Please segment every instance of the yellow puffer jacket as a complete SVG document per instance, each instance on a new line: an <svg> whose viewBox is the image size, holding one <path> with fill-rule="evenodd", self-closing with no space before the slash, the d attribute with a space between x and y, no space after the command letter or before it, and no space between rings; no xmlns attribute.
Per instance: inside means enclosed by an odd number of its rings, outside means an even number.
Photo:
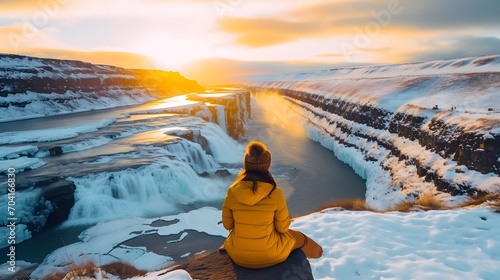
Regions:
<svg viewBox="0 0 500 280"><path fill-rule="evenodd" d="M257 182L257 189L255 193L252 192L253 181L240 181L232 185L228 190L223 206L222 214L223 224L225 228L231 231L224 243L225 249L233 261L238 265L249 268L262 268L271 266L277 264L286 260L289 255L294 244L295 240L288 231L290 224L290 219L284 196L280 188L276 187L269 197L268 195L273 186L271 184L263 182Z"/></svg>

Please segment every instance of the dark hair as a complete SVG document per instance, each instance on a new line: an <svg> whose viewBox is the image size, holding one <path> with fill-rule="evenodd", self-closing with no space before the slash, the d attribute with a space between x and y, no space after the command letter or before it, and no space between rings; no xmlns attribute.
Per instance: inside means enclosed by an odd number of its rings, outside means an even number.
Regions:
<svg viewBox="0 0 500 280"><path fill-rule="evenodd" d="M259 181L271 184L273 187L269 193L268 196L270 196L272 192L273 192L277 185L273 177L269 171L261 172L263 171L251 170L242 170L238 175L235 181L235 182L246 181L252 181L253 183L252 190L254 194L257 188L257 181Z"/></svg>

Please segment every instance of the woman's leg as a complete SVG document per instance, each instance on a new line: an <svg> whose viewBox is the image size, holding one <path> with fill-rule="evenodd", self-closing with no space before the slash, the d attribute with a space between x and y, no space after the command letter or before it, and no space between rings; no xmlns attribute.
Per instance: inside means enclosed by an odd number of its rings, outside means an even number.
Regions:
<svg viewBox="0 0 500 280"><path fill-rule="evenodd" d="M300 248L305 254L307 258L318 258L322 256L323 251L321 246L313 240L301 232L289 229L288 232L294 237L296 241L294 246L292 250Z"/></svg>

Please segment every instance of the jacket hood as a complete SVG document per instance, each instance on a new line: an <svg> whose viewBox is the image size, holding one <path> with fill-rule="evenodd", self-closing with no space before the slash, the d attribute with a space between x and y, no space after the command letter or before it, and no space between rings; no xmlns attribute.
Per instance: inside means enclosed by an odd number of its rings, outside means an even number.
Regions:
<svg viewBox="0 0 500 280"><path fill-rule="evenodd" d="M257 181L257 188L254 194L253 190L252 192L253 182L251 181L240 181L232 186L233 190L232 189L233 194L237 201L243 204L248 205L254 205L260 201L269 194L273 187L273 185L265 182Z"/></svg>

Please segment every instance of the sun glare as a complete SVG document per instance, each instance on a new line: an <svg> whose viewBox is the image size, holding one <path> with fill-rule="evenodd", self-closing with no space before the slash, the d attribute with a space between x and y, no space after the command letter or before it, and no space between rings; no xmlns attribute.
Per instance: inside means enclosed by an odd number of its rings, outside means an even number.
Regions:
<svg viewBox="0 0 500 280"><path fill-rule="evenodd" d="M184 66L192 61L206 57L210 56L209 55L201 42L192 38L176 38L160 37L156 36L145 40L141 40L137 51L148 57L152 60L155 69L174 70Z"/></svg>

